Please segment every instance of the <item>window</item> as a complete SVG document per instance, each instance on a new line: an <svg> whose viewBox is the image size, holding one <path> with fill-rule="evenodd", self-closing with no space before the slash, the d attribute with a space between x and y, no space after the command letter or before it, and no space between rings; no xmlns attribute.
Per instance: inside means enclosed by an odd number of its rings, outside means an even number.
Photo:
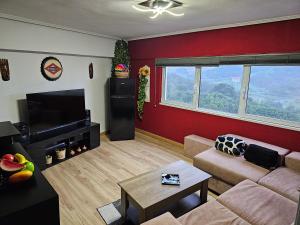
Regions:
<svg viewBox="0 0 300 225"><path fill-rule="evenodd" d="M198 111L255 122L293 129L300 130L300 65L278 65L275 64L271 65L231 65L209 66L170 66L164 67L162 103L173 106L191 110Z"/></svg>
<svg viewBox="0 0 300 225"><path fill-rule="evenodd" d="M234 65L232 66L206 67L202 67L201 72L201 80L200 93L199 104L200 108L208 109L225 112L232 113L238 113L240 96L240 92L243 74L243 65Z"/></svg>
<svg viewBox="0 0 300 225"><path fill-rule="evenodd" d="M256 115L284 120L300 122L300 66L252 66L251 69L250 80L248 94L246 113Z"/></svg>
<svg viewBox="0 0 300 225"><path fill-rule="evenodd" d="M185 104L192 104L193 102L194 91L195 79L195 67L166 67L165 72L165 101L173 102L177 102Z"/></svg>

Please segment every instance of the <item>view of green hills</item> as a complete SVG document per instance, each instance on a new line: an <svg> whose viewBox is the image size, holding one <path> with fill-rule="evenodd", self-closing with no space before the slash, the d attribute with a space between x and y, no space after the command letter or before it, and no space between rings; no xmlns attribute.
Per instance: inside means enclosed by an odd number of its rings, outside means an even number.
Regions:
<svg viewBox="0 0 300 225"><path fill-rule="evenodd" d="M285 120L300 122L300 66L252 66L249 86L246 113ZM203 67L201 71L201 80L199 106L202 108L231 113L237 113L239 107L240 91L243 73L243 66L221 66L219 67ZM195 67L168 67L167 72L167 79L166 92L167 100L182 102L189 104L192 103L194 87L195 71Z"/></svg>

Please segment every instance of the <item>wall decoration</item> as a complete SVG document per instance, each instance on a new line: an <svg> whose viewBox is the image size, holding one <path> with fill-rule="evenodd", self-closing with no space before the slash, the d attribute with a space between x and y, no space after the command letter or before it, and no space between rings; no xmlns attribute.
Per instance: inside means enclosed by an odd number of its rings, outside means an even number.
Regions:
<svg viewBox="0 0 300 225"><path fill-rule="evenodd" d="M148 79L145 89L145 96L146 94L145 98L145 102L150 102L150 76L146 76L147 81Z"/></svg>
<svg viewBox="0 0 300 225"><path fill-rule="evenodd" d="M1 76L3 81L9 81L10 79L10 77L9 64L7 59L0 59L0 70Z"/></svg>
<svg viewBox="0 0 300 225"><path fill-rule="evenodd" d="M54 81L58 79L59 79L62 74L63 70L63 68L60 62L57 58L53 57L47 57L42 61L41 66L41 72L44 77L48 80L50 81Z"/></svg>
<svg viewBox="0 0 300 225"><path fill-rule="evenodd" d="M137 108L139 119L142 120L143 118L144 109L144 105L146 98L146 88L148 81L148 77L150 77L150 67L146 65L145 66L140 68L139 71L139 84L138 93Z"/></svg>
<svg viewBox="0 0 300 225"><path fill-rule="evenodd" d="M126 41L122 40L118 40L115 45L114 56L114 57L112 60L112 71L111 69L112 75L115 75L115 69L118 64L125 64L128 69L129 67L129 59L128 44Z"/></svg>
<svg viewBox="0 0 300 225"><path fill-rule="evenodd" d="M90 79L93 79L94 72L93 67L93 63L90 63L89 66L89 75Z"/></svg>
<svg viewBox="0 0 300 225"><path fill-rule="evenodd" d="M129 70L127 66L128 65L122 64L118 64L115 68L115 76L118 78L128 78L129 76Z"/></svg>

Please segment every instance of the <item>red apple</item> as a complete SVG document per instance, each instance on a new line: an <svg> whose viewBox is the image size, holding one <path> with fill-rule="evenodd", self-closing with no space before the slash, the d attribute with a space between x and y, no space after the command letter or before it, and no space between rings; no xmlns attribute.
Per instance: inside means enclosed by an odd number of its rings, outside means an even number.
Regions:
<svg viewBox="0 0 300 225"><path fill-rule="evenodd" d="M9 161L14 161L14 155L10 154L6 154L2 156L2 159L5 159Z"/></svg>

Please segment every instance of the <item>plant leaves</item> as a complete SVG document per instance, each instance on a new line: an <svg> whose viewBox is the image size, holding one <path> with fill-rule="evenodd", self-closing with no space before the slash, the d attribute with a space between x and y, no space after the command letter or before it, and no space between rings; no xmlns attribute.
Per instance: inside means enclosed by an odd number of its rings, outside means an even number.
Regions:
<svg viewBox="0 0 300 225"><path fill-rule="evenodd" d="M129 68L130 64L129 66L130 57L129 59L128 43L126 41L122 40L117 40L119 41L116 41L114 53L114 57L112 60L112 69L111 71L113 76L114 74L116 65L121 64L125 64Z"/></svg>

